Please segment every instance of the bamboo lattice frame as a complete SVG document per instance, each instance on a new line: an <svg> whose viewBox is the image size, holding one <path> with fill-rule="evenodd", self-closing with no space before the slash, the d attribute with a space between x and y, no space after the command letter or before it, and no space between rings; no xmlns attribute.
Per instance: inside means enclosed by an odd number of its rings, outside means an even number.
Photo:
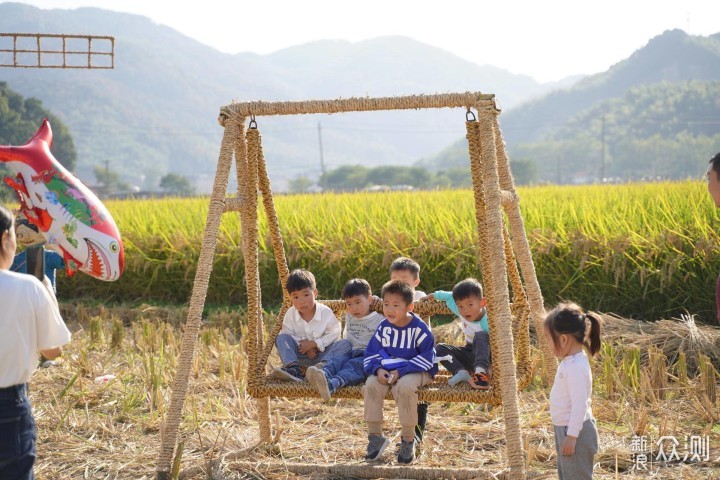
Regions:
<svg viewBox="0 0 720 480"><path fill-rule="evenodd" d="M419 391L419 399L503 404L505 416L509 478L524 480L527 476L518 405L518 390L530 381L528 321L531 316L541 341L548 378L554 376L555 360L542 328L545 312L519 208L519 198L515 189L497 119L499 113L492 95L476 92L380 98L355 98L323 101L234 103L221 109L220 122L224 129L214 186L175 378L162 436L157 468L157 479L168 479L178 435L178 431L212 266L221 215L228 211L239 211L242 228L242 244L248 300L248 390L257 400L261 441L269 442L271 438L269 396L302 397L318 397L309 385L274 382L265 375L265 367L286 310L291 304L287 291L283 292L283 306L265 344L258 262L258 191L263 200L280 280L283 285L288 276L288 268L255 116L287 115L360 111L462 107L474 118L466 122L476 212L480 267L486 292L492 356L495 373L490 391L477 391L465 386L449 387L443 377ZM419 302L414 310L422 317L447 312L445 305L433 302ZM237 197L227 198L226 193L233 157L236 163L238 190ZM337 392L337 397L361 398L360 387L344 387ZM344 309L344 301L325 301L338 316ZM357 476L373 475L373 467L353 466ZM405 469L403 478L411 478L412 469ZM508 283L512 286L513 300L511 305ZM508 219L508 226L503 217L503 207ZM470 110L477 110L477 121ZM251 128L245 129L249 117Z"/></svg>
<svg viewBox="0 0 720 480"><path fill-rule="evenodd" d="M97 69L114 69L114 47L115 39L111 36L13 33L0 33L0 67L25 68Z"/></svg>

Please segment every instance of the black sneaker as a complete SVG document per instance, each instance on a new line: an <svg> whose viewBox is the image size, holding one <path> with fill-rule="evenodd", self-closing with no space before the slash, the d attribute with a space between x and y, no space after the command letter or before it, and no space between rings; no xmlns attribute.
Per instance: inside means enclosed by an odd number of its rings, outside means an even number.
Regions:
<svg viewBox="0 0 720 480"><path fill-rule="evenodd" d="M374 434L368 434L368 441L367 452L365 456L365 461L373 461L378 460L386 448L389 444L389 440L383 436Z"/></svg>
<svg viewBox="0 0 720 480"><path fill-rule="evenodd" d="M405 464L409 464L413 462L415 458L415 441L414 439L410 441L401 440L400 450L397 457L397 462Z"/></svg>
<svg viewBox="0 0 720 480"><path fill-rule="evenodd" d="M301 371L299 366L295 365L286 367L276 368L272 371L271 377L279 380L300 382L304 381L304 377Z"/></svg>

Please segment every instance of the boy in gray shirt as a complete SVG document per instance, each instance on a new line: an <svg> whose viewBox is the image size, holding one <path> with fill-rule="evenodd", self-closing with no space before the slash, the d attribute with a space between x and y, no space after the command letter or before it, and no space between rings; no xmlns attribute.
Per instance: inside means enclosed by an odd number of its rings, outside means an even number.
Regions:
<svg viewBox="0 0 720 480"><path fill-rule="evenodd" d="M366 376L363 371L363 364L365 349L380 323L384 318L382 314L371 310L372 297L369 283L363 279L352 279L346 283L343 289L342 296L346 303L347 311L344 338L337 343L346 342L351 345L351 350L348 354L331 359L322 369L311 365L306 372L306 378L326 402L336 390L343 386L359 385L365 382Z"/></svg>

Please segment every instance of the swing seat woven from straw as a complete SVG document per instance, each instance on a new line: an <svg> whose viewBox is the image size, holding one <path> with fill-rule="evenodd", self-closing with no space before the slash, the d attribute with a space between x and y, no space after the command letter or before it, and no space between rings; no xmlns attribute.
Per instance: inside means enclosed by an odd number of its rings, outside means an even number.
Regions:
<svg viewBox="0 0 720 480"><path fill-rule="evenodd" d="M424 401L465 402L498 405L502 402L496 382L492 381L490 390L483 390L473 389L468 383L463 383L453 386L448 385L449 376L447 371L441 370L431 383L418 389L418 399ZM266 374L257 385L247 387L249 392L254 398L273 397L298 398L319 398L318 392L307 382L289 382L276 379ZM433 301L424 301L415 303L414 312L424 319L428 319L435 315L452 313L443 302ZM512 330L517 333L516 345L521 345L529 342L527 309L519 314L524 318L513 315L513 323L518 326ZM334 398L355 399L362 399L362 385L342 387L332 394ZM526 387L531 379L531 370L526 363L518 362L517 371L519 389ZM345 311L345 302L341 300L318 300L331 308L339 320ZM382 311L379 302L373 307L377 311ZM392 399L392 395L389 390L385 398ZM279 316L277 322L283 319ZM515 309L511 304L511 311Z"/></svg>

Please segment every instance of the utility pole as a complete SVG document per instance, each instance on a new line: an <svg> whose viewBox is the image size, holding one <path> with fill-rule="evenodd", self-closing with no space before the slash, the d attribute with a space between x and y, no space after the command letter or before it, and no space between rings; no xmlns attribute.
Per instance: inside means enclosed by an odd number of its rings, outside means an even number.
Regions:
<svg viewBox="0 0 720 480"><path fill-rule="evenodd" d="M323 150L322 133L321 122L318 122L318 131L319 151L320 157L321 179L321 186L324 190L325 184L325 176L326 170L325 170Z"/></svg>
<svg viewBox="0 0 720 480"><path fill-rule="evenodd" d="M561 185L562 184L561 163L561 154L558 154L556 158L556 181L557 185Z"/></svg>
<svg viewBox="0 0 720 480"><path fill-rule="evenodd" d="M109 161L106 157L105 164L105 175L106 173L105 182L105 187L106 191L105 193L107 196L110 192L110 176Z"/></svg>
<svg viewBox="0 0 720 480"><path fill-rule="evenodd" d="M602 183L605 178L605 114L603 114L601 118L601 162L600 179Z"/></svg>

